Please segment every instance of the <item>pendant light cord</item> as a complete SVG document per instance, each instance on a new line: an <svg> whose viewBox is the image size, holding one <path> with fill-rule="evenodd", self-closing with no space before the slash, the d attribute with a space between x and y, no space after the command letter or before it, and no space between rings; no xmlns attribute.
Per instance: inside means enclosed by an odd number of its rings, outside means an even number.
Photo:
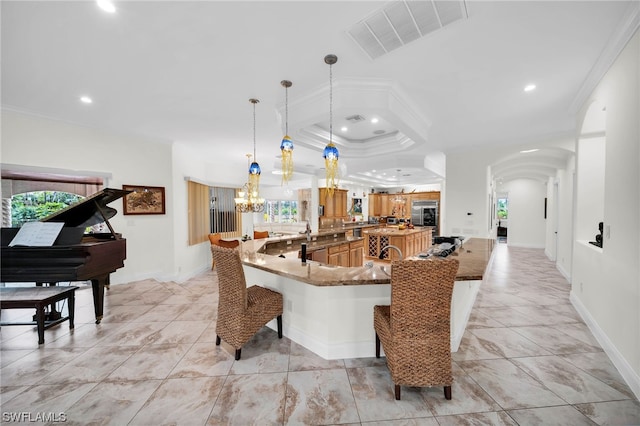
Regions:
<svg viewBox="0 0 640 426"><path fill-rule="evenodd" d="M333 121L332 106L333 102L332 85L332 64L330 64L330 121L329 125L330 129L330 143L332 143L333 125Z"/></svg>
<svg viewBox="0 0 640 426"><path fill-rule="evenodd" d="M289 87L285 86L285 135L287 135L289 134L288 129L288 88Z"/></svg>
<svg viewBox="0 0 640 426"><path fill-rule="evenodd" d="M254 153L253 151L254 162L257 162L256 153L256 102L254 102L253 105L253 143Z"/></svg>

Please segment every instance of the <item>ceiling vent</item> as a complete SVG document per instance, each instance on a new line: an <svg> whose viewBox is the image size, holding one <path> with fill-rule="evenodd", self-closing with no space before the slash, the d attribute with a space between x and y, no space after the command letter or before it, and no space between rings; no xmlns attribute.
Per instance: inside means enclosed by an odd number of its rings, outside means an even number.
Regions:
<svg viewBox="0 0 640 426"><path fill-rule="evenodd" d="M465 0L425 0L417 1L403 0L388 3L361 21L352 26L347 32L351 37L366 53L371 59L375 59L410 42L422 37L458 20L468 17Z"/></svg>
<svg viewBox="0 0 640 426"><path fill-rule="evenodd" d="M365 121L365 118L362 116L357 114L355 115L349 116L345 118L348 121L352 123L356 123L358 122Z"/></svg>

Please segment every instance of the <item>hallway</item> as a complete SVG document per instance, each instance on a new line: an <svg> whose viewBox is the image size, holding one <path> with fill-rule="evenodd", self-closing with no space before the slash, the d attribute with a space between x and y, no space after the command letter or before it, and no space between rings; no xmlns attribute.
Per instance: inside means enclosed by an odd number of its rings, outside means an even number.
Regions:
<svg viewBox="0 0 640 426"><path fill-rule="evenodd" d="M533 425L640 424L640 405L568 300L570 286L540 249L513 248L499 243L479 294L459 350L453 354L453 400L445 401L441 388L402 388L402 401L394 401L393 386L384 358L324 360L286 338L278 340L275 332L264 327L242 351L242 360L235 361L230 346L215 346L215 323L218 296L215 271L205 273L182 284L145 281L113 286L106 295L105 318L99 326L94 324L91 288L83 285L76 293L76 328L70 333L66 322L45 332L45 344L38 348L36 331L30 326L1 327L0 376L3 423L7 415L31 412L31 416L63 413L67 424L152 425L165 424L204 425L233 424L280 425L284 424L441 425L476 424ZM14 310L2 312L2 321L30 318L31 311Z"/></svg>

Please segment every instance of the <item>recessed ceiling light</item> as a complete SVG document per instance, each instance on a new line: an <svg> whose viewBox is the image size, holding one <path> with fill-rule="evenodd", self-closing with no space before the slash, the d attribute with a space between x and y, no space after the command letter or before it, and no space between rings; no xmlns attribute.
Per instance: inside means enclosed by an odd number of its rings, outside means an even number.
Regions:
<svg viewBox="0 0 640 426"><path fill-rule="evenodd" d="M345 132L349 129L345 126L343 126L342 128L341 126L341 131Z"/></svg>
<svg viewBox="0 0 640 426"><path fill-rule="evenodd" d="M96 0L98 6L104 11L108 13L114 13L117 11L116 10L115 6L111 0Z"/></svg>
<svg viewBox="0 0 640 426"><path fill-rule="evenodd" d="M80 99L81 102L87 104L91 104L93 102L91 98L88 96L81 96Z"/></svg>
<svg viewBox="0 0 640 426"><path fill-rule="evenodd" d="M538 151L540 149L530 149L528 150L523 150L519 152L521 153L529 153Z"/></svg>
<svg viewBox="0 0 640 426"><path fill-rule="evenodd" d="M374 169L373 168L372 173L375 173L377 171Z"/></svg>
<svg viewBox="0 0 640 426"><path fill-rule="evenodd" d="M534 84L530 84L526 86L525 85L524 91L526 92L530 92L536 89L536 85Z"/></svg>
<svg viewBox="0 0 640 426"><path fill-rule="evenodd" d="M371 121L371 123L376 124L374 123L378 123L379 119L378 121L378 118L372 118Z"/></svg>

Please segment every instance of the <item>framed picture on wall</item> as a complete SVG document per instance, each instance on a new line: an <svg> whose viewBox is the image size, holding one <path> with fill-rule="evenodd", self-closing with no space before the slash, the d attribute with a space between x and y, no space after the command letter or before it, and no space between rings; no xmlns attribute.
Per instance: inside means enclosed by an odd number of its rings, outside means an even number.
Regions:
<svg viewBox="0 0 640 426"><path fill-rule="evenodd" d="M137 185L123 185L123 189L133 191L129 194L125 195L123 199L123 215L144 215L165 214L165 187L157 187Z"/></svg>
<svg viewBox="0 0 640 426"><path fill-rule="evenodd" d="M353 198L352 201L352 208L353 214L361 214L362 212L362 199L360 198Z"/></svg>

